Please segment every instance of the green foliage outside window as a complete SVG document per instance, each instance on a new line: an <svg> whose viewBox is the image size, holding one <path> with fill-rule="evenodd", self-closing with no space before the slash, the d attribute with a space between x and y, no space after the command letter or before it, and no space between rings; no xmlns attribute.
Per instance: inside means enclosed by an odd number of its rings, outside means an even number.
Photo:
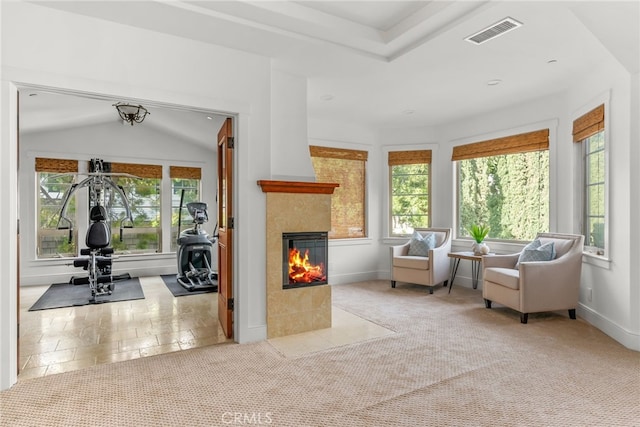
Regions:
<svg viewBox="0 0 640 427"><path fill-rule="evenodd" d="M459 161L459 199L458 236L469 236L468 228L475 224L486 224L492 230L487 238L525 241L534 239L538 232L547 232L549 228L549 150L533 152L502 155Z"/></svg>
<svg viewBox="0 0 640 427"><path fill-rule="evenodd" d="M60 211L65 194L69 189L74 179L74 175L42 172L38 172L37 179L39 188L37 202L38 222L37 237L37 258L72 257L76 255L76 233L69 243L69 230L57 230ZM69 218L75 218L76 212L76 197L72 196L67 207L67 214Z"/></svg>
<svg viewBox="0 0 640 427"><path fill-rule="evenodd" d="M191 226L192 220L186 208L187 203L200 201L200 180L194 179L172 178L172 218L171 222L172 228L171 247L171 251L177 251L177 243L178 223L180 207L180 200L182 196L182 192L184 189L184 195L182 215L182 230Z"/></svg>
<svg viewBox="0 0 640 427"><path fill-rule="evenodd" d="M585 245L597 248L599 253L604 254L605 244L604 238L605 220L605 173L604 130L587 138L583 141L585 153L585 188L586 190L584 208L584 222L583 233L586 239Z"/></svg>
<svg viewBox="0 0 640 427"><path fill-rule="evenodd" d="M427 227L430 225L429 211L429 164L409 164L405 165L397 165L391 166L391 235L406 235L412 233L414 228Z"/></svg>
<svg viewBox="0 0 640 427"><path fill-rule="evenodd" d="M154 253L161 250L161 232L160 213L161 205L160 188L161 180L156 178L113 177L113 181L118 185L122 186L127 197L133 218L133 229L124 229L122 243L120 239L120 224L127 214L121 198L114 193L106 194L104 203L110 218L112 230L111 244L116 252L141 253Z"/></svg>

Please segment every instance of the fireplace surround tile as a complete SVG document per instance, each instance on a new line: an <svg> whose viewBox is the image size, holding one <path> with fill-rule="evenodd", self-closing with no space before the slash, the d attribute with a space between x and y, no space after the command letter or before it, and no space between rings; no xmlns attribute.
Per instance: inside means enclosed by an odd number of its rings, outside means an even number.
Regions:
<svg viewBox="0 0 640 427"><path fill-rule="evenodd" d="M330 284L292 289L283 289L282 240L282 233L328 231L331 227L331 194L305 193L299 190L300 185L279 185L278 191L266 191L266 223L267 233L266 237L267 247L266 261L267 299L267 338L274 338L331 327L331 288ZM295 188L294 192L282 192L288 188Z"/></svg>

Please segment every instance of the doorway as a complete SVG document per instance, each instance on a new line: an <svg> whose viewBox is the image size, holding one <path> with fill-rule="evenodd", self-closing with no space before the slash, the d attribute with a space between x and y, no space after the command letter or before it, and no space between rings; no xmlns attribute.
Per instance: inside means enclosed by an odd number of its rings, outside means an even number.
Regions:
<svg viewBox="0 0 640 427"><path fill-rule="evenodd" d="M38 275L33 267L37 260L22 257L22 268L30 271L27 281L18 270L20 306L19 313L22 332L19 338L19 366L24 369L20 378L46 375L98 364L180 350L232 340L233 334L226 335L219 325L216 297L197 295L175 298L167 293L159 277L153 273L158 270L156 264L175 266L175 254L164 252L147 258L157 258L156 263L148 261L148 267L136 268L145 296L145 300L48 310L35 315L27 310L35 300L51 283L36 284ZM67 137L79 132L79 128L96 129L96 134L103 134L113 127L116 139L125 132L141 134L140 127L153 127L157 134L167 133L178 141L182 132L192 132L181 140L193 144L203 144L197 149L211 152L211 161L215 169L217 152L216 124L232 122L228 115L210 111L144 101L151 114L142 124L133 126L118 122L113 104L121 100L102 95L74 93L48 88L24 86L19 88L21 98L20 119L21 152L30 152L19 162L19 170L28 169L35 153L42 149L30 144L30 137L23 137L23 133L34 135L49 132L66 133ZM65 274L65 260L50 259L46 261L54 276ZM97 150L101 156L111 150L119 152L116 156L120 161L125 161L129 153L108 145ZM46 105L54 105L58 120L44 117L34 117L34 111L47 112ZM201 191L208 194L210 204L215 205L216 184L214 180L211 185ZM33 203L20 203L20 216L27 219L29 211L34 212ZM23 250L27 241L35 241L35 231L22 232L20 237ZM64 145L52 144L56 149L48 149L47 156L64 155ZM163 163L156 147L148 152L153 161ZM36 325L41 328L41 338L37 340L26 331L37 333ZM66 108L73 119L67 124L62 113ZM217 173L209 171L207 177L217 179ZM144 155L138 152L131 155L138 160ZM200 127L199 120L208 124ZM148 311L145 307L155 307Z"/></svg>

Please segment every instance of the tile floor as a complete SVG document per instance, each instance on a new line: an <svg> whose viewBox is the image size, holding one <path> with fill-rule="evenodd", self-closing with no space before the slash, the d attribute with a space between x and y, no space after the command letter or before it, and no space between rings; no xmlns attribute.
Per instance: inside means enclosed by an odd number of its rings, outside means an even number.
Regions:
<svg viewBox="0 0 640 427"><path fill-rule="evenodd" d="M218 321L217 310L217 294L203 294L174 297L164 284L160 277L141 277L140 281L146 299L36 311L27 311L50 286L31 286L22 288L20 298L21 333L20 340L20 362L21 370L18 379L39 377L92 366L215 344L227 341Z"/></svg>
<svg viewBox="0 0 640 427"><path fill-rule="evenodd" d="M287 357L296 357L309 353L386 336L395 332L343 310L333 306L332 309L332 327L283 337L274 338L267 340L281 353Z"/></svg>
<svg viewBox="0 0 640 427"><path fill-rule="evenodd" d="M170 292L159 277L143 277L139 279L146 299L29 312L28 310L47 289L49 285L22 287L20 298L21 333L20 342L20 362L21 370L18 380L43 376L75 370L96 365L132 359L231 341L226 339L217 319L217 294L205 294L175 297ZM393 334L390 330L333 306L332 312L332 327L268 340L284 357L296 357L309 353Z"/></svg>

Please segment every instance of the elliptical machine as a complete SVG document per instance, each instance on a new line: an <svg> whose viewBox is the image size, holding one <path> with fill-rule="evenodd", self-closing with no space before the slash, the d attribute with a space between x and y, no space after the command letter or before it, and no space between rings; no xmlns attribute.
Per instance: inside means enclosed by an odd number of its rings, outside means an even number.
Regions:
<svg viewBox="0 0 640 427"><path fill-rule="evenodd" d="M194 227L181 232L181 217L183 208L184 194L184 189L181 194L178 225L178 236L177 241L179 248L177 255L178 272L177 280L180 285L189 291L211 291L216 292L218 288L218 275L211 266L213 244L217 240L216 236L210 237L201 225L208 222L207 204L202 202L191 202L186 205L187 209L193 220Z"/></svg>

